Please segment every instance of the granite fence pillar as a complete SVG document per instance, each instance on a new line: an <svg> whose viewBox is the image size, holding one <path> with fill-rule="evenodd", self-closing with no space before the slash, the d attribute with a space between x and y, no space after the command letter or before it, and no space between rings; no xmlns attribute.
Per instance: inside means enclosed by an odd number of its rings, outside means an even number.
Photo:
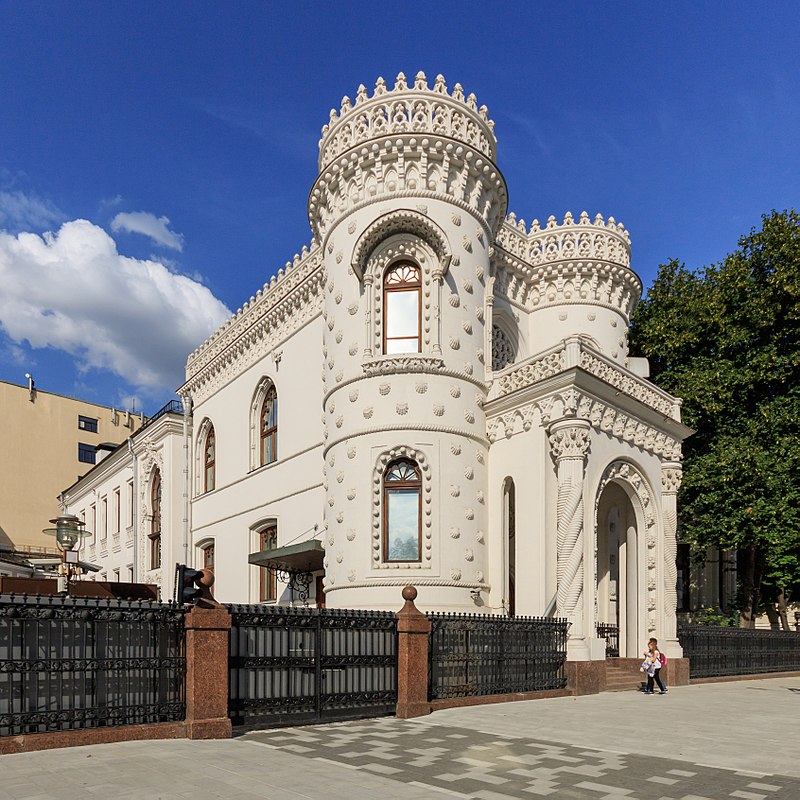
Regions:
<svg viewBox="0 0 800 800"><path fill-rule="evenodd" d="M231 616L227 609L213 600L209 591L214 575L204 581L205 596L185 616L186 640L186 736L190 739L206 739L231 738L232 726L228 715L229 655L229 638L231 626Z"/></svg>
<svg viewBox="0 0 800 800"><path fill-rule="evenodd" d="M398 673L397 678L398 690L396 717L404 719L431 714L431 705L428 699L428 652L431 624L425 615L417 609L414 603L418 593L414 586L407 586L401 591L406 605L397 613L398 647Z"/></svg>

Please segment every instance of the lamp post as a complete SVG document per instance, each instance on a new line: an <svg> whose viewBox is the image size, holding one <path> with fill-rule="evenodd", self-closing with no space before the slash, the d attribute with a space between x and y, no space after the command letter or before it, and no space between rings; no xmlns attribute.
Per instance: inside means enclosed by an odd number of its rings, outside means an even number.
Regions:
<svg viewBox="0 0 800 800"><path fill-rule="evenodd" d="M74 515L62 515L49 521L56 527L43 529L44 534L54 536L61 555L62 563L59 570L58 585L58 591L69 594L69 586L71 575L79 573L79 553L81 540L93 533L85 529L85 522Z"/></svg>

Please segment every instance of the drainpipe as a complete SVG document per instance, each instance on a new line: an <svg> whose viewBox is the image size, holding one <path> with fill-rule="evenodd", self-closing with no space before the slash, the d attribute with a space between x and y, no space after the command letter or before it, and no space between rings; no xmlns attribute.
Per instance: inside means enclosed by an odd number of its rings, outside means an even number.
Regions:
<svg viewBox="0 0 800 800"><path fill-rule="evenodd" d="M138 559L139 547L138 514L138 462L133 450L132 434L127 441L129 454L132 461L133 499L131 512L131 516L133 528L133 546L134 550L133 559L133 569L132 582L138 582Z"/></svg>
<svg viewBox="0 0 800 800"><path fill-rule="evenodd" d="M183 404L183 516L183 564L191 566L189 562L189 532L190 494L190 455L189 426L192 408L191 394L187 393L181 396Z"/></svg>

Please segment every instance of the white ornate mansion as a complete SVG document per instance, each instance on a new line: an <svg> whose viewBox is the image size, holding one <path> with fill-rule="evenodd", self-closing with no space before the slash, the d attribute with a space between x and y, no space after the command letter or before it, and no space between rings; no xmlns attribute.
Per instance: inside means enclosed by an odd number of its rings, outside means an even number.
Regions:
<svg viewBox="0 0 800 800"><path fill-rule="evenodd" d="M431 87L421 72L410 84L401 73L392 88L379 79L371 96L362 85L322 129L318 175L307 206L314 239L188 359L181 395L190 414L166 413L139 431L61 496L65 510L82 515L96 533L85 556L103 565L104 573L161 585L163 596L171 595L174 563L215 564L217 599L237 602L323 602L330 607L397 609L403 585L418 586L420 609L567 617L570 621L569 658L603 659L605 643L595 635L597 623L620 625L620 655L637 656L647 635L658 636L670 656L680 656L676 635L676 496L681 474L681 403L647 381L647 361L628 356L628 319L641 294L641 282L630 266L630 235L614 218L567 217L528 225L507 212L507 187L496 161L494 124L473 96L437 77Z"/></svg>

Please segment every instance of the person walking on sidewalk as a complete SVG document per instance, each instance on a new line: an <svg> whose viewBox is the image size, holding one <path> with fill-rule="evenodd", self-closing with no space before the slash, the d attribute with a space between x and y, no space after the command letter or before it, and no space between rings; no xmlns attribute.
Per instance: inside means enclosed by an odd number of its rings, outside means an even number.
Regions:
<svg viewBox="0 0 800 800"><path fill-rule="evenodd" d="M664 695L668 691L661 678L660 673L662 666L662 657L658 647L657 639L651 637L648 642L647 650L643 653L645 658L640 671L644 672L648 675L647 686L644 693L650 695L654 694L654 682L658 684L660 690L660 694Z"/></svg>

